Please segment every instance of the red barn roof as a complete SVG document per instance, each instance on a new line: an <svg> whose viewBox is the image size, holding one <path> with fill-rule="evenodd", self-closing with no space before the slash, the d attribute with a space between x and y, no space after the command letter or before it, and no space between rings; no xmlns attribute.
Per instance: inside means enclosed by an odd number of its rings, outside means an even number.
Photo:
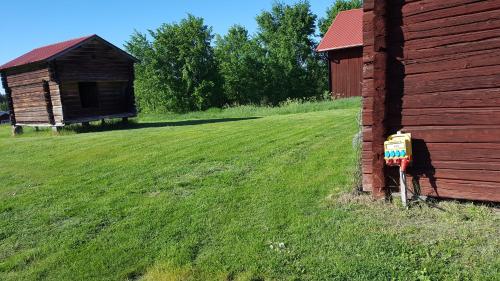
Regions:
<svg viewBox="0 0 500 281"><path fill-rule="evenodd" d="M103 43L115 49L135 62L139 61L136 58L105 40L98 36L94 34L95 35L86 36L62 42L57 43L34 49L31 51L5 64L0 66L0 70L11 68L37 62L45 61L54 59L66 53L66 52L84 44L90 39L95 39L99 40Z"/></svg>
<svg viewBox="0 0 500 281"><path fill-rule="evenodd" d="M91 35L70 40L49 45L34 49L31 51L1 66L0 65L0 70L32 63L46 60L66 50L78 45L84 41L97 35Z"/></svg>
<svg viewBox="0 0 500 281"><path fill-rule="evenodd" d="M363 46L363 9L352 9L354 10L342 11L336 17L317 48L317 52L322 52L336 49L340 49L359 46Z"/></svg>

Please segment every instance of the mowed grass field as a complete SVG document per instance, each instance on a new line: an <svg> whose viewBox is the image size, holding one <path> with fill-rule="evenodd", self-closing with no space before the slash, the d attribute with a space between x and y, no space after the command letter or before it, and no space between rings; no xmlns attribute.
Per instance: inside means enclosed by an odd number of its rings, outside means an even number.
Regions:
<svg viewBox="0 0 500 281"><path fill-rule="evenodd" d="M369 196L351 194L357 162L353 138L358 132L357 118L360 108L359 99L301 104L290 103L280 108L244 107L180 115L146 115L129 125L98 126L87 130L76 128L64 131L59 135L28 130L20 137L11 137L9 126L0 126L0 280L500 280L500 219L494 210L486 206L469 203L439 202L434 205L420 204L408 210L401 209L397 203L372 202Z"/></svg>

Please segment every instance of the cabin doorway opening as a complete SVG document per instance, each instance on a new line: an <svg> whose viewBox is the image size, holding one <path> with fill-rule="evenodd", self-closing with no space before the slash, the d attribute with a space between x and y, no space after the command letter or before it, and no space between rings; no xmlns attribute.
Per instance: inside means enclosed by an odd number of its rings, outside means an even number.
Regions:
<svg viewBox="0 0 500 281"><path fill-rule="evenodd" d="M95 82L79 82L78 85L80 100L82 109L83 108L95 108L99 107L98 88L97 83Z"/></svg>

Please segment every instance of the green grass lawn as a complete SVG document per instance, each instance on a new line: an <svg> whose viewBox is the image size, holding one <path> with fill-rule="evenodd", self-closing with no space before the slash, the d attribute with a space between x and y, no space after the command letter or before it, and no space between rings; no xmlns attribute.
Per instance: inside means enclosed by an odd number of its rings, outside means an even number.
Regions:
<svg viewBox="0 0 500 281"><path fill-rule="evenodd" d="M398 205L371 201L368 196L351 195L356 159L352 140L358 129L359 99L345 101L301 104L291 103L281 108L244 107L180 115L141 116L136 124L95 127L85 131L75 127L56 136L48 132L28 132L18 137L10 137L10 127L0 125L0 280L469 280L500 280L500 218L490 207L468 203L440 202L434 207L424 204L403 211Z"/></svg>

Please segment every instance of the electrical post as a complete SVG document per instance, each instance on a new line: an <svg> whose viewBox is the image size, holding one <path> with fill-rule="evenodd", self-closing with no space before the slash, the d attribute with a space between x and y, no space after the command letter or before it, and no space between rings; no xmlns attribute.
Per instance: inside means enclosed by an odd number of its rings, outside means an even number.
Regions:
<svg viewBox="0 0 500 281"><path fill-rule="evenodd" d="M407 208L408 202L407 194L406 171L407 167L411 164L412 159L412 155L411 134L407 133L403 133L399 131L397 134L389 136L387 140L384 143L384 158L386 165L391 166L399 166L400 186L400 191L402 203L405 208Z"/></svg>
<svg viewBox="0 0 500 281"><path fill-rule="evenodd" d="M406 179L406 175L400 166L399 172L400 176L400 192L401 196L402 204L406 209L407 207L407 192Z"/></svg>

